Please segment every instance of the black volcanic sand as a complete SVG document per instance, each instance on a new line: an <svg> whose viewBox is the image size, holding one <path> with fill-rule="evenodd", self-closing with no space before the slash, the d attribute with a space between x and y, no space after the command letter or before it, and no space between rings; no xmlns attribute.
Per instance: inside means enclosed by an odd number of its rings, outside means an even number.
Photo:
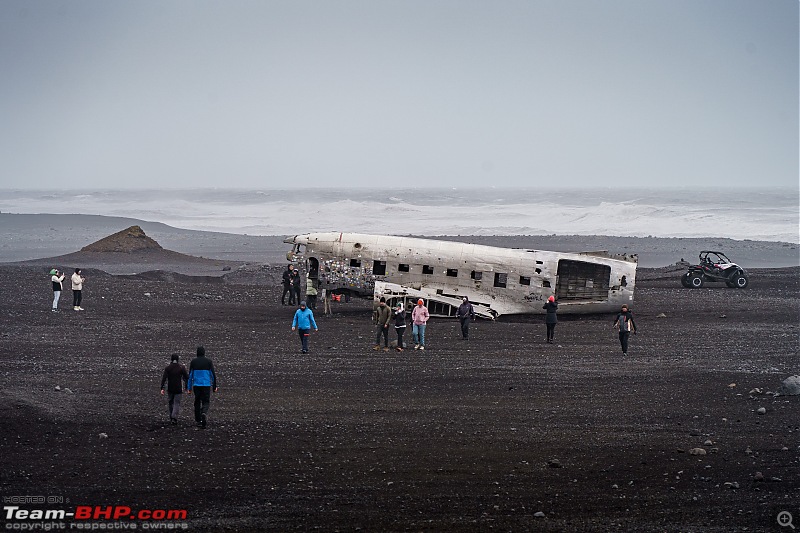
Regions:
<svg viewBox="0 0 800 533"><path fill-rule="evenodd" d="M310 355L300 355L298 337L289 330L294 308L279 306L278 265L215 279L158 274L118 277L87 269L82 313L71 311L71 291L62 294L61 313L50 313L50 284L41 267L1 266L0 279L4 304L0 313L0 357L2 361L0 485L3 495L56 495L69 499L64 506L121 504L135 508L185 509L193 531L408 531L777 531L776 515L784 509L800 515L800 396L774 396L784 378L799 371L800 268L753 270L749 289L735 291L718 284L697 290L682 289L677 269L639 269L634 310L640 334L632 338L629 357L622 358L610 316L561 317L554 346L545 344L543 317L510 317L473 323L470 342L460 341L456 320L432 319L428 329L428 351L372 352L371 302L361 300L335 304L333 317L318 317L320 332L312 334ZM203 344L216 365L221 389L213 396L208 429L193 427L190 397L186 397L179 427L169 426L164 398L157 394L162 371L174 351L188 364L197 344ZM690 455L692 448L703 448L707 455Z"/></svg>

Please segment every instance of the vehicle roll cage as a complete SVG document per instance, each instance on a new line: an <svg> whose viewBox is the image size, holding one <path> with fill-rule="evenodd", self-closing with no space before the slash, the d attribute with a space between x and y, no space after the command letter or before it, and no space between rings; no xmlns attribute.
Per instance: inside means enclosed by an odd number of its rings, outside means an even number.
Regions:
<svg viewBox="0 0 800 533"><path fill-rule="evenodd" d="M699 255L700 263L713 263L731 264L732 262L724 253L717 251L709 250L701 251ZM715 254L720 261L713 261L707 257L711 254Z"/></svg>

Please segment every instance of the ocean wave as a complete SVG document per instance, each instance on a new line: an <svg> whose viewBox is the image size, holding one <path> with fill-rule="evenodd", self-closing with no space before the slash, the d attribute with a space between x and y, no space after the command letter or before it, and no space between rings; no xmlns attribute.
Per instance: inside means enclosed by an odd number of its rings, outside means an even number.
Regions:
<svg viewBox="0 0 800 533"><path fill-rule="evenodd" d="M318 231L349 231L371 233L429 235L603 235L645 237L721 237L798 243L798 192L777 189L744 194L740 191L616 191L604 189L586 190L446 190L426 189L379 191L362 189L300 190L251 190L195 189L191 190L3 191L0 195L0 211L17 213L76 213L126 217L158 222L185 229L268 235L285 235Z"/></svg>

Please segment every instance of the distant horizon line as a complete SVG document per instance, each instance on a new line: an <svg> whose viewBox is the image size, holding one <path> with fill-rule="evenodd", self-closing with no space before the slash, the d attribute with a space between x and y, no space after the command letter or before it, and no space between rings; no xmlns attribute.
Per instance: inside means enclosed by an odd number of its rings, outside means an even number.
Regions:
<svg viewBox="0 0 800 533"><path fill-rule="evenodd" d="M423 186L383 187L377 190L374 186L314 187L315 190L331 191L342 190L397 191L420 190L522 190L595 190L599 189L610 190L644 191L651 190L686 190L690 189L707 191L714 190L743 190L784 189L800 192L800 183L796 186L788 185L731 185L727 184L725 186L695 185L621 186L614 185L592 186L571 186L561 185L557 186L527 185L501 186ZM0 191L128 191L196 191L200 190L255 191L295 191L308 190L308 186L288 187L223 186L173 187L87 187L67 188L41 187L6 187L0 186Z"/></svg>

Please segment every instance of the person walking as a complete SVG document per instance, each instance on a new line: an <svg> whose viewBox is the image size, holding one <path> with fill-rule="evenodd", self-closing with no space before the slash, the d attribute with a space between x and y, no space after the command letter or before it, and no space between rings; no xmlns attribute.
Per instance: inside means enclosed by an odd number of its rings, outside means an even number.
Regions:
<svg viewBox="0 0 800 533"><path fill-rule="evenodd" d="M412 311L412 334L415 345L414 350L425 350L425 333L427 322L430 317L428 309L424 306L424 300L420 298Z"/></svg>
<svg viewBox="0 0 800 533"><path fill-rule="evenodd" d="M384 346L383 351L389 351L389 343L388 338L389 326L392 316L392 310L387 306L385 297L381 297L379 303L373 310L373 321L376 327L376 340L373 349L377 351L381 349L381 336L384 340Z"/></svg>
<svg viewBox="0 0 800 533"><path fill-rule="evenodd" d="M474 309L467 296L462 297L462 303L457 310L457 316L460 322L462 336L463 340L468 340L469 334L469 323L474 320L475 314Z"/></svg>
<svg viewBox="0 0 800 533"><path fill-rule="evenodd" d="M194 413L197 426L203 428L207 428L207 417L210 406L211 391L218 392L217 381L213 363L210 358L206 357L204 346L197 346L196 357L191 361L189 369L189 374L187 382L187 392L194 395Z"/></svg>
<svg viewBox="0 0 800 533"><path fill-rule="evenodd" d="M82 287L85 280L82 274L82 270L77 267L71 277L71 286L73 293L73 310L77 311L81 311L85 310L81 307L82 297Z"/></svg>
<svg viewBox="0 0 800 533"><path fill-rule="evenodd" d="M290 304L293 305L301 301L301 280L298 269L294 268L290 276L292 287L290 298Z"/></svg>
<svg viewBox="0 0 800 533"><path fill-rule="evenodd" d="M283 290L281 298L281 304L286 306L286 295L289 294L289 304L292 305L294 304L292 289L291 275L293 271L293 265L290 263L287 268L282 274L282 280Z"/></svg>
<svg viewBox="0 0 800 533"><path fill-rule="evenodd" d="M619 334L619 338L623 354L623 356L627 356L629 336L632 331L635 336L637 330L632 313L626 304L622 304L621 311L616 316L615 321L612 327L618 328Z"/></svg>
<svg viewBox="0 0 800 533"><path fill-rule="evenodd" d="M171 362L164 370L162 377L160 395L165 395L165 383L168 396L168 409L171 423L176 426L180 410L180 402L183 391L188 382L189 375L185 366L179 362L179 354L172 354L171 358Z"/></svg>
<svg viewBox="0 0 800 533"><path fill-rule="evenodd" d="M406 313L402 301L400 301L394 311L394 326L397 337L397 344L396 351L400 352L404 351L403 337L406 329L406 319L405 321Z"/></svg>
<svg viewBox="0 0 800 533"><path fill-rule="evenodd" d="M547 343L554 343L554 332L557 322L557 312L558 304L555 300L555 298L552 294L542 308L546 310L546 316L545 320L546 324L546 337Z"/></svg>
<svg viewBox="0 0 800 533"><path fill-rule="evenodd" d="M316 309L317 295L316 280L310 277L310 274L307 274L306 281L306 300L307 304L310 309L314 310Z"/></svg>
<svg viewBox="0 0 800 533"><path fill-rule="evenodd" d="M298 331L301 341L301 353L307 354L309 350L308 345L308 340L312 326L315 331L319 331L312 311L308 309L305 301L301 301L299 308L294 315L292 325L292 331Z"/></svg>
<svg viewBox="0 0 800 533"><path fill-rule="evenodd" d="M53 293L52 312L58 312L58 304L63 287L63 282L65 278L65 275L57 269L52 269L50 272L51 277L51 281Z"/></svg>

